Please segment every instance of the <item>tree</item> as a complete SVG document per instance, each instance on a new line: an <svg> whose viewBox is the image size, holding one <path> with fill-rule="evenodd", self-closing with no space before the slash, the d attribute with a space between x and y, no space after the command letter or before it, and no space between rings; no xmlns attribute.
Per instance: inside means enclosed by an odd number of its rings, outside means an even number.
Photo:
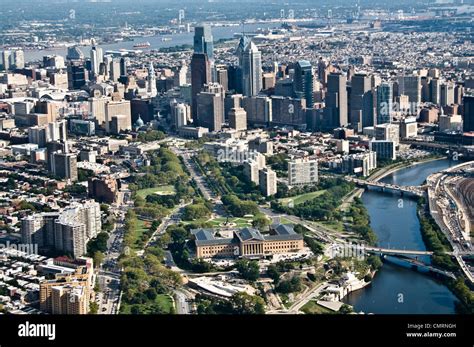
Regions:
<svg viewBox="0 0 474 347"><path fill-rule="evenodd" d="M280 278L281 274L276 265L272 264L268 267L267 271L267 275L275 282L273 283L278 283L278 282Z"/></svg>
<svg viewBox="0 0 474 347"><path fill-rule="evenodd" d="M92 301L91 300L89 307L89 314L97 314L99 309L99 305L96 302Z"/></svg>
<svg viewBox="0 0 474 347"><path fill-rule="evenodd" d="M338 313L343 314L349 314L353 312L353 310L351 306L346 304L343 304L340 308L338 312Z"/></svg>
<svg viewBox="0 0 474 347"><path fill-rule="evenodd" d="M194 205L189 205L185 207L183 215L183 220L188 221L192 221L198 219L204 218L210 216L211 212L208 207L204 204L192 204Z"/></svg>
<svg viewBox="0 0 474 347"><path fill-rule="evenodd" d="M103 262L104 258L104 254L102 252L98 251L96 251L93 255L93 261L96 267L99 267L102 262Z"/></svg>
<svg viewBox="0 0 474 347"><path fill-rule="evenodd" d="M377 270L381 268L383 264L379 256L372 255L367 258L367 262L371 267L372 269L376 271Z"/></svg>
<svg viewBox="0 0 474 347"><path fill-rule="evenodd" d="M301 283L301 279L297 276L293 276L290 280L281 281L276 287L276 291L282 293L286 294L294 292L300 292L302 287Z"/></svg>
<svg viewBox="0 0 474 347"><path fill-rule="evenodd" d="M264 230L269 224L270 226L270 221L265 215L261 214L260 214L256 216L255 216L252 222L252 226L260 230Z"/></svg>
<svg viewBox="0 0 474 347"><path fill-rule="evenodd" d="M243 259L236 262L236 267L242 277L247 280L250 281L254 282L255 281L259 278L260 272L259 266L257 261L250 261L246 259Z"/></svg>
<svg viewBox="0 0 474 347"><path fill-rule="evenodd" d="M261 297L257 296L253 296L248 294L244 292L238 292L231 297L230 301L232 305L234 315L235 314L265 314L265 306L264 301Z"/></svg>
<svg viewBox="0 0 474 347"><path fill-rule="evenodd" d="M108 234L104 232L101 232L93 239L88 242L87 247L87 253L91 256L93 256L96 251L104 252L107 251L107 242L109 238Z"/></svg>

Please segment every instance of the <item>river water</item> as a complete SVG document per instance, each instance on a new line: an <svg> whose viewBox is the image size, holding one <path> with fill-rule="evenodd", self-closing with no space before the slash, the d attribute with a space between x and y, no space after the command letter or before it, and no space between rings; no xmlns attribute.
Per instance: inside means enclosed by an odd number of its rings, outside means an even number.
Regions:
<svg viewBox="0 0 474 347"><path fill-rule="evenodd" d="M136 43L149 42L151 47L142 50L156 49L165 48L183 45L192 45L194 33L192 32L184 32L171 35L158 35L149 37L135 38L134 41L127 41L101 45L99 46L103 49L104 53L108 50L112 50L117 51L121 49L125 49L129 50L138 49L133 47ZM67 48L59 48L55 49L35 50L25 50L25 60L28 62L42 60L42 57L48 55L61 55L65 57L67 53ZM226 26L213 27L212 30L214 41L233 38L235 33L242 33L242 26L238 25ZM280 26L282 23L259 23L255 24L245 24L245 32L248 33L266 29L273 29ZM86 47L79 47L86 57L90 57L90 46ZM162 41L164 37L173 39L170 41Z"/></svg>
<svg viewBox="0 0 474 347"><path fill-rule="evenodd" d="M448 314L455 313L455 304L458 300L452 292L438 280L428 275L400 266L385 262L382 269L377 273L370 286L350 294L343 300L353 306L357 312L384 314ZM399 195L383 193L372 191L365 191L362 198L371 218L371 225L378 238L378 245L385 248L392 248L416 250L426 250L420 231L420 226L416 212L416 202L408 198L403 198ZM401 185L421 185L429 175L455 165L459 163L447 159L424 163L397 171L386 177L380 181Z"/></svg>

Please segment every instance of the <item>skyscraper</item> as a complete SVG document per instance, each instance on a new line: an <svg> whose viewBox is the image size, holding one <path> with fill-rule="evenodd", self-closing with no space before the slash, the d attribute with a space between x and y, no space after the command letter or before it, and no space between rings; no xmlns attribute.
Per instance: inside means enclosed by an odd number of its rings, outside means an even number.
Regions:
<svg viewBox="0 0 474 347"><path fill-rule="evenodd" d="M474 94L472 95L465 95L463 98L463 103L464 107L463 110L463 128L464 132L469 132L474 131Z"/></svg>
<svg viewBox="0 0 474 347"><path fill-rule="evenodd" d="M327 87L326 103L324 111L322 126L327 129L333 129L339 127L348 125L347 95L346 82L346 76L339 72L334 72L329 74L328 78Z"/></svg>
<svg viewBox="0 0 474 347"><path fill-rule="evenodd" d="M391 83L383 83L377 87L377 105L376 109L377 117L377 124L391 123L392 119L393 99L393 88Z"/></svg>
<svg viewBox="0 0 474 347"><path fill-rule="evenodd" d="M199 26L195 27L194 42L194 53L202 53L206 54L211 61L213 58L213 38L211 28L208 24L206 24Z"/></svg>
<svg viewBox="0 0 474 347"><path fill-rule="evenodd" d="M11 57L12 52L8 50L6 50L2 52L2 66L3 70L7 71L10 69Z"/></svg>
<svg viewBox="0 0 474 347"><path fill-rule="evenodd" d="M247 128L247 115L246 111L242 108L232 108L229 112L229 126L234 129L239 131L242 130L246 130Z"/></svg>
<svg viewBox="0 0 474 347"><path fill-rule="evenodd" d="M370 94L371 86L371 78L367 74L357 73L352 77L351 82L350 107L350 124L358 131L362 131L363 126L373 126L373 112L370 112L370 98L372 95Z"/></svg>
<svg viewBox="0 0 474 347"><path fill-rule="evenodd" d="M314 103L313 92L314 87L314 83L313 68L310 62L305 60L301 60L297 62L295 67L294 84L294 89L297 97L306 99L306 104L308 108L312 108Z"/></svg>
<svg viewBox="0 0 474 347"><path fill-rule="evenodd" d="M95 42L94 42L90 53L91 63L91 71L94 77L95 77L99 74L100 70L100 66L103 62L103 53L102 48L95 46Z"/></svg>
<svg viewBox="0 0 474 347"><path fill-rule="evenodd" d="M415 103L418 105L421 101L421 77L417 75L410 75L406 76L400 76L398 79L399 86L399 90L398 95L407 95L410 103Z"/></svg>
<svg viewBox="0 0 474 347"><path fill-rule="evenodd" d="M221 130L224 119L224 101L225 93L222 86L216 83L210 83L205 85L202 91L197 96L197 122L199 126L207 128L211 131L217 131Z"/></svg>
<svg viewBox="0 0 474 347"><path fill-rule="evenodd" d="M194 120L197 115L197 96L202 90L203 86L211 82L211 67L209 59L207 54L201 53L194 53L192 57L191 64L191 72L192 94L192 115Z"/></svg>
<svg viewBox="0 0 474 347"><path fill-rule="evenodd" d="M454 104L454 84L450 82L446 82L440 85L440 105L443 106L448 106Z"/></svg>
<svg viewBox="0 0 474 347"><path fill-rule="evenodd" d="M241 67L242 73L242 78L243 92L244 96L256 96L261 91L262 87L262 72L261 53L258 49L256 45L251 41L246 45L242 54L242 63Z"/></svg>

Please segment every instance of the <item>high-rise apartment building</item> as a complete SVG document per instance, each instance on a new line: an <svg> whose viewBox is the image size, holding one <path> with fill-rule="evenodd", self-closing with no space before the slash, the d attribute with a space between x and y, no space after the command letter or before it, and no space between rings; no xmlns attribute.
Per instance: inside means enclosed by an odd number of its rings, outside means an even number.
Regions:
<svg viewBox="0 0 474 347"><path fill-rule="evenodd" d="M277 177L276 172L269 168L265 168L259 171L259 184L260 190L264 196L271 196L276 194L277 192Z"/></svg>
<svg viewBox="0 0 474 347"><path fill-rule="evenodd" d="M290 186L304 185L315 184L318 182L318 164L317 160L312 160L305 158L298 158L300 159L295 159L288 162L288 181Z"/></svg>

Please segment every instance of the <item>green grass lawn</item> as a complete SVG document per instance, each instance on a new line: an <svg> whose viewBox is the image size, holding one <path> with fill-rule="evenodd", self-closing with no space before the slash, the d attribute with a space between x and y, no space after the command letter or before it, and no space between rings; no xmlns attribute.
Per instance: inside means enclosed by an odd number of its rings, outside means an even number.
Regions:
<svg viewBox="0 0 474 347"><path fill-rule="evenodd" d="M168 295L162 294L158 294L155 300L156 303L158 303L162 309L168 313L172 313L174 309L173 301L171 297Z"/></svg>
<svg viewBox="0 0 474 347"><path fill-rule="evenodd" d="M283 206L287 206L291 199L292 200L293 200L294 205L298 205L310 200L311 200L325 193L327 191L325 190L319 190L321 191L317 191L299 195L292 197L287 198L279 199L279 201Z"/></svg>
<svg viewBox="0 0 474 347"><path fill-rule="evenodd" d="M175 188L171 185L163 185L165 186L153 187L155 188L150 188L139 190L135 193L139 196L145 199L148 195L154 194L156 193L160 193L164 195L171 195L175 193Z"/></svg>
<svg viewBox="0 0 474 347"><path fill-rule="evenodd" d="M296 224L292 221L284 217L281 217L280 219L280 223L283 224L294 224L292 225Z"/></svg>
<svg viewBox="0 0 474 347"><path fill-rule="evenodd" d="M327 314L334 313L334 312L328 309L317 304L315 301L312 300L303 306L301 310L305 313L308 314Z"/></svg>
<svg viewBox="0 0 474 347"><path fill-rule="evenodd" d="M150 227L151 223L138 219L137 222L137 226L134 233L134 247L136 247L140 245L138 243L140 239L141 240L142 235L150 229Z"/></svg>
<svg viewBox="0 0 474 347"><path fill-rule="evenodd" d="M172 298L168 295L164 294L158 294L155 300L155 302L160 308L161 313L167 314L171 314L175 312L175 311ZM131 314L131 307L133 306L125 303L122 303L120 311L121 311L121 314ZM158 312L152 312L148 310L150 309L144 309L150 314L156 313ZM151 305L144 304L145 306L149 308L150 306ZM143 307L143 303L141 306Z"/></svg>
<svg viewBox="0 0 474 347"><path fill-rule="evenodd" d="M329 229L334 230L340 232L344 232L345 230L344 225L342 222L338 221L323 221L319 222L316 222L316 224L319 224Z"/></svg>

